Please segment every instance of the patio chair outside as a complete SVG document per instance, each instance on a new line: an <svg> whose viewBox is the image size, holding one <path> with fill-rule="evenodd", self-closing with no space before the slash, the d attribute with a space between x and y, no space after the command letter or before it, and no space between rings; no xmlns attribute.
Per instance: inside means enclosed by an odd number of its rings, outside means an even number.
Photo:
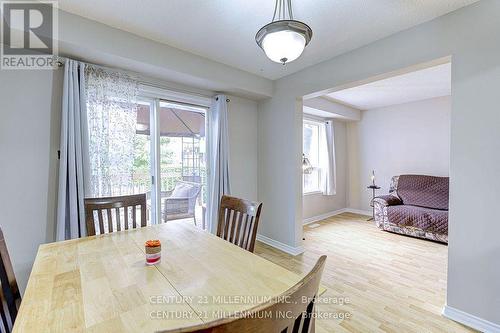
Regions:
<svg viewBox="0 0 500 333"><path fill-rule="evenodd" d="M197 222L196 220L195 211L196 201L201 191L201 184L187 181L178 181L175 186L175 188L171 191L162 192L162 200L164 200L163 211L163 221L166 222L170 220L176 220L178 219L193 218L195 226Z"/></svg>

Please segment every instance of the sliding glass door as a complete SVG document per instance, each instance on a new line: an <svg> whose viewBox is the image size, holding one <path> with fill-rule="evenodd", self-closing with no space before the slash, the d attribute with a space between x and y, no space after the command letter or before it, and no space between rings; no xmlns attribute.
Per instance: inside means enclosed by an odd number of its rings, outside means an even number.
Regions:
<svg viewBox="0 0 500 333"><path fill-rule="evenodd" d="M191 223L201 228L205 229L204 216L207 198L206 147L205 133L206 125L206 108L198 106L148 97L139 97L133 106L129 104L121 106L119 101L113 103L113 107L96 103L88 105L90 182L87 197L95 198L125 196L145 193L147 200L147 225L176 220L180 222Z"/></svg>
<svg viewBox="0 0 500 333"><path fill-rule="evenodd" d="M159 181L160 218L161 222L177 220L185 220L205 230L205 220L203 215L206 205L206 142L205 138L206 116L206 109L201 107L177 102L161 100L158 105L159 165L160 176Z"/></svg>

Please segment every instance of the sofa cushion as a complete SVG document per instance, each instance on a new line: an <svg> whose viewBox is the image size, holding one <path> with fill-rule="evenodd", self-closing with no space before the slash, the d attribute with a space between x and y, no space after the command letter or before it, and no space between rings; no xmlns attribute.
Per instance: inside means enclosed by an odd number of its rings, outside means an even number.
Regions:
<svg viewBox="0 0 500 333"><path fill-rule="evenodd" d="M448 210L449 192L449 177L440 177L417 175L400 175L397 186L397 194L402 200L404 205L418 206L427 208L444 210Z"/></svg>
<svg viewBox="0 0 500 333"><path fill-rule="evenodd" d="M399 205L397 206L387 206L387 216L389 223L395 224L401 227L412 227L420 229L424 231L448 235L448 212L443 210L439 210L415 206L405 205Z"/></svg>

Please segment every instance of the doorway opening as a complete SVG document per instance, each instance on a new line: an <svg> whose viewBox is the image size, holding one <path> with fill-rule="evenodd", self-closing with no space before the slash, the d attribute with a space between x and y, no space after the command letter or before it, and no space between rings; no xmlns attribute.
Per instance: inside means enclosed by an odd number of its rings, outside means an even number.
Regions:
<svg viewBox="0 0 500 333"><path fill-rule="evenodd" d="M451 102L451 59L447 58L306 96L303 100L303 216L304 248L309 253L330 255L338 259L328 273L341 280L339 285L344 286L356 280L358 284L351 290L333 287L334 294L348 295L352 304L352 316L372 318L373 309L380 309L380 302L388 309L394 302L404 304L410 299L420 298L435 305L432 309L425 308L425 304L417 302L410 304L414 309L425 311L432 320L444 327L457 325L440 315L446 302L448 248L449 185ZM331 155L335 157L324 167L316 156L318 140L311 130L311 123L324 128L329 120L333 123L333 135L328 139L319 139L319 145L331 145ZM317 178L311 169L322 174L333 170L335 191L329 195L321 182L319 191L311 191L310 183L306 183L306 178ZM412 320L414 313L401 308L398 312L399 317ZM412 293L413 287L425 285L418 297ZM386 297L386 290L390 290L390 299ZM403 288L401 283L412 288Z"/></svg>

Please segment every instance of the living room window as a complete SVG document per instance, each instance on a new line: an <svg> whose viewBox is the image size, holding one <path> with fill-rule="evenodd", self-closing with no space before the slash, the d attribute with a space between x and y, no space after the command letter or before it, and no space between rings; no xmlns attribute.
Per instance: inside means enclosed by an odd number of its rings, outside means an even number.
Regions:
<svg viewBox="0 0 500 333"><path fill-rule="evenodd" d="M322 123L311 120L305 119L303 123L303 152L304 156L309 162L311 166L308 171L303 174L303 194L321 193L320 182L320 153L321 149L320 140L322 127Z"/></svg>

